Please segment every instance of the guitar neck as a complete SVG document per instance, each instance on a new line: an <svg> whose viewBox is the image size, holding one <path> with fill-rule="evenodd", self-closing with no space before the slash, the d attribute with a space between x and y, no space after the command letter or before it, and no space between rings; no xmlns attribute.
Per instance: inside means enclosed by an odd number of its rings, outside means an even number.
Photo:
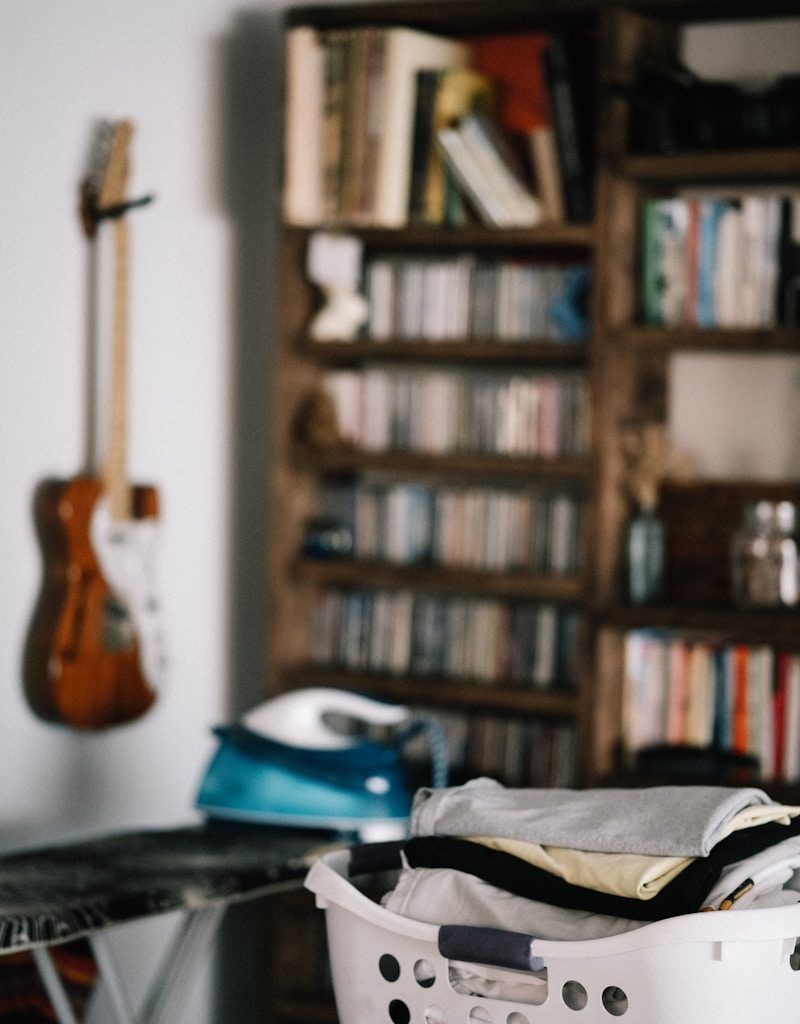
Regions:
<svg viewBox="0 0 800 1024"><path fill-rule="evenodd" d="M131 510L131 488L127 473L127 385L128 351L127 325L128 313L128 231L125 216L118 216L113 221L114 255L114 297L113 302L108 430L106 456L102 474L104 486L113 519L120 520L129 518Z"/></svg>

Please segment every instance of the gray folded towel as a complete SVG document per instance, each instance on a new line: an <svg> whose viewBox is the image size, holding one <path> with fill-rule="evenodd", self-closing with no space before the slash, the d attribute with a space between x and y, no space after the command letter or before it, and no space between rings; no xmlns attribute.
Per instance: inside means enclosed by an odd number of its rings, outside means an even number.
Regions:
<svg viewBox="0 0 800 1024"><path fill-rule="evenodd" d="M417 790L412 810L411 827L412 835L497 836L562 847L608 853L632 853L659 856L706 856L724 834L734 816L749 806L774 803L764 791L753 788L731 788L711 786L666 786L637 789L511 789L489 778L477 778L459 787Z"/></svg>

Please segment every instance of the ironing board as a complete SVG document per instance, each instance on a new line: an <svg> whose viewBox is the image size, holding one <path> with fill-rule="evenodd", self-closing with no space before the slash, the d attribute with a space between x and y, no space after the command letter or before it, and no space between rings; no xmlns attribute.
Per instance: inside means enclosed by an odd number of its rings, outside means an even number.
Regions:
<svg viewBox="0 0 800 1024"><path fill-rule="evenodd" d="M300 886L314 857L332 838L331 834L228 822L213 821L187 827L119 833L58 845L0 854L0 955L30 949L60 1024L76 1024L73 1011L48 950L55 945L85 937L91 943L101 981L106 987L118 1024L156 1024L177 1019L177 1009L205 948L229 904ZM131 1007L104 936L108 928L175 911L182 912L180 924L138 1013Z"/></svg>

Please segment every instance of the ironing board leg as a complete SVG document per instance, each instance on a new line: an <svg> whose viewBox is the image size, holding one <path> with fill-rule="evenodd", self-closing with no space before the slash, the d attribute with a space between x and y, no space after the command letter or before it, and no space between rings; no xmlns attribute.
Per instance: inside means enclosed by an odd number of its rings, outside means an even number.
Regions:
<svg viewBox="0 0 800 1024"><path fill-rule="evenodd" d="M226 909L223 905L192 911L182 922L173 942L164 957L161 968L152 983L141 1013L137 1018L137 1024L158 1024L161 1020L172 1024L180 1019L180 1006L196 968L202 963L202 955Z"/></svg>
<svg viewBox="0 0 800 1024"><path fill-rule="evenodd" d="M77 1020L74 1014L61 979L49 953L48 949L44 947L39 947L32 950L33 958L53 1008L56 1013L59 1024L77 1024Z"/></svg>
<svg viewBox="0 0 800 1024"><path fill-rule="evenodd" d="M88 937L98 968L100 981L105 987L115 1012L118 1024L135 1024L135 1018L133 1013L119 973L107 943L101 933Z"/></svg>
<svg viewBox="0 0 800 1024"><path fill-rule="evenodd" d="M114 1010L116 1024L158 1024L162 1021L172 1024L180 1019L181 1004L197 967L201 964L203 951L209 943L225 910L224 904L191 912L183 919L173 940L168 949L154 978L140 1014L132 1012L109 948L100 936L94 936L90 939L102 981L105 985ZM32 950L34 960L59 1024L78 1024L60 977L47 948L41 947Z"/></svg>

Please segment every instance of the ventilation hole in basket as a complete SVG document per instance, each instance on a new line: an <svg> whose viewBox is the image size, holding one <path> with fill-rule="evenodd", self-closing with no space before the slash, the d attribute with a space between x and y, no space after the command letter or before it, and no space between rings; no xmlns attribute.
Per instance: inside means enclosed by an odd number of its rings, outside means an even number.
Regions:
<svg viewBox="0 0 800 1024"><path fill-rule="evenodd" d="M386 981L391 982L397 981L400 975L400 967L399 963L395 957L389 954L385 954L380 957L379 964L379 968L381 975Z"/></svg>
<svg viewBox="0 0 800 1024"><path fill-rule="evenodd" d="M800 971L800 938L797 938L794 952L790 955L789 962L790 968L794 971Z"/></svg>
<svg viewBox="0 0 800 1024"><path fill-rule="evenodd" d="M426 960L419 960L415 962L413 969L414 978L421 987L425 988L429 988L435 983L436 977L435 970L432 964Z"/></svg>
<svg viewBox="0 0 800 1024"><path fill-rule="evenodd" d="M609 986L602 992L602 1003L608 1013L615 1016L620 1016L627 1012L628 1006L628 999L626 993L620 988L616 986Z"/></svg>
<svg viewBox="0 0 800 1024"><path fill-rule="evenodd" d="M393 1000L389 1003L388 1010L391 1021L395 1024L409 1024L411 1017L410 1012L406 1004L399 1000Z"/></svg>
<svg viewBox="0 0 800 1024"><path fill-rule="evenodd" d="M565 983L562 989L562 997L565 1004L568 1008L577 1011L582 1010L588 1002L588 998L586 990L582 984L574 980L570 980Z"/></svg>
<svg viewBox="0 0 800 1024"><path fill-rule="evenodd" d="M507 1024L530 1024L529 1020L524 1014L517 1012L513 1012L508 1016L507 1020Z"/></svg>
<svg viewBox="0 0 800 1024"><path fill-rule="evenodd" d="M469 1024L492 1024L493 1019L488 1010L482 1007L476 1006L471 1009L469 1015L468 1020Z"/></svg>
<svg viewBox="0 0 800 1024"><path fill-rule="evenodd" d="M446 1012L442 1007L435 1005L427 1006L424 1012L424 1024L448 1024Z"/></svg>

